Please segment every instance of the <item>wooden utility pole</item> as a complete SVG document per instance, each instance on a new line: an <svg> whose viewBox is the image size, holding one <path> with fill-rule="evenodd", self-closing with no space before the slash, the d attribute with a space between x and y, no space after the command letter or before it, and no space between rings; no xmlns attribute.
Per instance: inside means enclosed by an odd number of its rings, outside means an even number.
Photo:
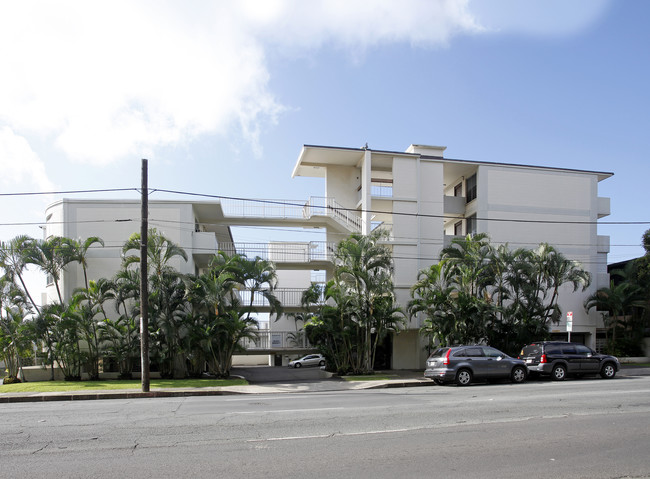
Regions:
<svg viewBox="0 0 650 479"><path fill-rule="evenodd" d="M150 388L149 342L148 325L148 278L147 255L148 233L148 161L144 158L142 161L141 232L140 263L140 307L141 319L140 323L141 349L141 378L142 392L149 392Z"/></svg>

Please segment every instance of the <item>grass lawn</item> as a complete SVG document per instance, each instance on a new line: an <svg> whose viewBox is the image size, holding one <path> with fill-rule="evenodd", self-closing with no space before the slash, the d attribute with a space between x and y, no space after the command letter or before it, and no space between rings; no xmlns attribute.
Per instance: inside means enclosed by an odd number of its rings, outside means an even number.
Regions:
<svg viewBox="0 0 650 479"><path fill-rule="evenodd" d="M4 393L23 392L56 392L79 391L104 390L129 389L141 389L141 380L101 380L99 381L81 381L77 382L57 381L45 381L0 385L0 394ZM150 379L150 389L177 388L197 388L248 385L247 381L243 379L229 379L225 380L207 379L188 379L170 380L162 379Z"/></svg>

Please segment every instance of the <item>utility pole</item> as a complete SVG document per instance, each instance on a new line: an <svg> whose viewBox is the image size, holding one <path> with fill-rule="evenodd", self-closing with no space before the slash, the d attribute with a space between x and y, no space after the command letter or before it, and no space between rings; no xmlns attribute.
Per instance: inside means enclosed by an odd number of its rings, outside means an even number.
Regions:
<svg viewBox="0 0 650 479"><path fill-rule="evenodd" d="M150 388L149 342L148 325L148 278L147 255L148 233L148 160L142 159L141 224L140 268L140 313L141 318L140 325L141 353L141 378L142 392L149 392Z"/></svg>

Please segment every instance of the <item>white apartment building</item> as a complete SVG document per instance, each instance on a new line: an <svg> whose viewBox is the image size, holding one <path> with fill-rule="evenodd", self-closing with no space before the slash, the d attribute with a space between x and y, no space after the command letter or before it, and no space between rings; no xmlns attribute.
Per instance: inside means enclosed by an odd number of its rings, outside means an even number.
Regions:
<svg viewBox="0 0 650 479"><path fill-rule="evenodd" d="M456 236L479 232L488 233L493 244L506 243L512 248L533 248L546 241L569 258L579 261L592 277L592 285L585 291L562 290L559 302L563 311L573 313L572 339L594 347L603 325L600 314L592 310L588 315L583 308L584 298L610 283L607 268L609 237L597 234L597 220L609 214L609 198L598 197L598 183L613 173L452 159L443 158L444 147L412 145L404 152L307 145L303 146L292 175L324 178L324 196L314 196L299 205L294 201L278 200L268 203L239 201L203 202L149 201L149 224L187 251L190 260L175 265L182 273L198 273L218 249L271 259L277 265L279 281L277 295L288 313L300 311L300 294L312 281L323 282L332 276L331 254L337 243L353 232L368 233L379 225L392 231L389 243L394 257L394 281L399 304L405 308L419 271L438 261L441 251ZM122 244L132 233L140 231L140 202L135 200L63 200L53 203L46 211L46 236L59 235L73 238L102 237L106 247L90 249L89 278L112 277L119 267ZM413 318L402 332L392 338L392 369L422 369L426 359L424 343L418 332L423 318ZM277 354L297 356L305 348L288 344L296 330L296 322L288 316L263 321L262 328L268 328L262 354L269 354L269 364L277 364ZM233 244L230 226L296 227L296 240L250 244ZM63 295L67 298L84 282L80 267L72 266L62 276ZM300 228L317 228L324 233L325 241L301 241ZM566 338L566 323L551 326L554 337ZM51 301L56 296L52 285L46 293ZM255 305L264 312L264 302Z"/></svg>
<svg viewBox="0 0 650 479"><path fill-rule="evenodd" d="M84 240L95 235L104 241L104 247L91 247L88 252L88 279L112 278L121 267L122 246L133 233L141 233L141 204L139 200L92 200L62 199L50 205L46 210L45 237L58 236ZM188 262L180 258L174 258L172 266L182 273L197 273L206 266L219 249L232 246L232 236L229 228L223 225L223 212L219 202L188 202L149 200L149 228L153 228L184 249L188 256ZM73 262L67 266L59 283L64 299L69 299L76 288L84 286L82 267ZM50 277L42 303L48 303L56 300L56 291ZM136 256L140 251L133 251Z"/></svg>
<svg viewBox="0 0 650 479"><path fill-rule="evenodd" d="M595 347L599 329L603 327L601 315L593 310L588 315L583 308L584 299L601 287L608 286L607 261L610 237L597 235L597 220L609 214L609 198L598 197L598 183L613 173L474 161L445 159L443 155L445 147L412 145L404 152L304 145L293 171L293 175L324 178L325 196L358 215L360 230L366 234L380 224L392 231L390 244L394 258L394 282L399 303L405 308L410 298L409 288L416 282L418 272L438 261L442 248L448 245L454 236L480 232L489 234L492 244L507 243L512 247L534 248L543 242L553 245L567 257L580 262L592 277L592 285L584 292L562 291L559 302L563 312L573 312L573 339ZM413 318L404 332L392 338L392 365L394 369L421 368L427 357L418 333L422 318ZM327 227L327 242L335 243L342 238L340 230ZM555 336L567 338L565 322L551 328Z"/></svg>

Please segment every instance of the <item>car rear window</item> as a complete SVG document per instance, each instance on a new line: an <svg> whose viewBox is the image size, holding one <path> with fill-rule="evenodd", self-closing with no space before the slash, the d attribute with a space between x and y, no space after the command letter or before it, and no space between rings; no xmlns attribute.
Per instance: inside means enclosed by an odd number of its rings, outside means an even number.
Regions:
<svg viewBox="0 0 650 479"><path fill-rule="evenodd" d="M538 355L542 353L542 345L538 344L530 344L532 345L525 346L522 350L522 355L527 356L529 356Z"/></svg>
<svg viewBox="0 0 650 479"><path fill-rule="evenodd" d="M430 358L442 357L446 355L446 353L449 348L445 348L440 348L433 352L429 357Z"/></svg>

